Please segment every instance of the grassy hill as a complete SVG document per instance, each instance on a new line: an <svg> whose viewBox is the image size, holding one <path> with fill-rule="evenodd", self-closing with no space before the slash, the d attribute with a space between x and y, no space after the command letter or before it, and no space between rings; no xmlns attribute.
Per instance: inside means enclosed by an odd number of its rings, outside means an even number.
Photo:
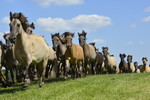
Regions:
<svg viewBox="0 0 150 100"><path fill-rule="evenodd" d="M18 83L17 86L13 87L4 88L0 87L0 100L150 100L150 73L142 73L138 74L132 73L134 74L124 74L104 75L100 75L88 76L84 78L79 78L74 80L70 79L64 81L61 79L46 80L46 81L42 88L38 88L38 82L32 82L31 86L27 88L22 88Z"/></svg>

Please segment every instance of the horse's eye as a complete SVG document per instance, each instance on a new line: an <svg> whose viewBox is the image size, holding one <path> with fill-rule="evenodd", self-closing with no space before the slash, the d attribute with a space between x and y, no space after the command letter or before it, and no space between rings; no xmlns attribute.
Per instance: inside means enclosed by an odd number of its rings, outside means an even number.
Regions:
<svg viewBox="0 0 150 100"><path fill-rule="evenodd" d="M17 27L20 27L20 24L17 24Z"/></svg>

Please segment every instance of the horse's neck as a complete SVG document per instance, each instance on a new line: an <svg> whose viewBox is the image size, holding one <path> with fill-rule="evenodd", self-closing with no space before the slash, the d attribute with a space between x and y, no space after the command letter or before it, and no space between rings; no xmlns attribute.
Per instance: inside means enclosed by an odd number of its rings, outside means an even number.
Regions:
<svg viewBox="0 0 150 100"><path fill-rule="evenodd" d="M121 62L125 62L125 60L123 59L121 59Z"/></svg>
<svg viewBox="0 0 150 100"><path fill-rule="evenodd" d="M60 45L59 43L59 50L62 56L65 54L66 49L67 49L65 44L61 43Z"/></svg>
<svg viewBox="0 0 150 100"><path fill-rule="evenodd" d="M27 37L28 33L27 35L23 29L22 30L20 33L19 35L18 33L16 40L15 45L19 45L18 44L21 46L25 45L23 44L27 41Z"/></svg>

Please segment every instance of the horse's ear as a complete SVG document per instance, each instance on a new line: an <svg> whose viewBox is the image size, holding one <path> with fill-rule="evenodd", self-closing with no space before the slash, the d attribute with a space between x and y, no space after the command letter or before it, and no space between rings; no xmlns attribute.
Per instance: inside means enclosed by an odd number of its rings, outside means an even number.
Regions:
<svg viewBox="0 0 150 100"><path fill-rule="evenodd" d="M74 33L72 33L71 36L74 37Z"/></svg>
<svg viewBox="0 0 150 100"><path fill-rule="evenodd" d="M148 60L145 56L146 61L148 61Z"/></svg>
<svg viewBox="0 0 150 100"><path fill-rule="evenodd" d="M22 13L20 11L19 16L20 19L22 17Z"/></svg>
<svg viewBox="0 0 150 100"><path fill-rule="evenodd" d="M102 50L106 49L104 48L106 47L102 47Z"/></svg>
<svg viewBox="0 0 150 100"><path fill-rule="evenodd" d="M55 34L57 35L55 36L59 36L59 32Z"/></svg>
<svg viewBox="0 0 150 100"><path fill-rule="evenodd" d="M13 15L11 11L10 12L10 20L12 20Z"/></svg>
<svg viewBox="0 0 150 100"><path fill-rule="evenodd" d="M126 56L126 54L122 54L124 55L125 58Z"/></svg>
<svg viewBox="0 0 150 100"><path fill-rule="evenodd" d="M119 55L121 58L121 53Z"/></svg>
<svg viewBox="0 0 150 100"><path fill-rule="evenodd" d="M51 38L53 38L53 35L55 35L51 33Z"/></svg>
<svg viewBox="0 0 150 100"><path fill-rule="evenodd" d="M35 29L35 26L33 22L32 22L30 26L31 27L34 29Z"/></svg>
<svg viewBox="0 0 150 100"><path fill-rule="evenodd" d="M144 60L144 57L141 59Z"/></svg>
<svg viewBox="0 0 150 100"><path fill-rule="evenodd" d="M6 34L6 33L4 32L3 37L5 40Z"/></svg>
<svg viewBox="0 0 150 100"><path fill-rule="evenodd" d="M80 36L81 35L78 31L78 36Z"/></svg>
<svg viewBox="0 0 150 100"><path fill-rule="evenodd" d="M82 30L82 35L83 33L85 37L87 34L84 30Z"/></svg>
<svg viewBox="0 0 150 100"><path fill-rule="evenodd" d="M108 47L105 48L108 50Z"/></svg>
<svg viewBox="0 0 150 100"><path fill-rule="evenodd" d="M91 42L93 43L93 46L95 46L95 42Z"/></svg>

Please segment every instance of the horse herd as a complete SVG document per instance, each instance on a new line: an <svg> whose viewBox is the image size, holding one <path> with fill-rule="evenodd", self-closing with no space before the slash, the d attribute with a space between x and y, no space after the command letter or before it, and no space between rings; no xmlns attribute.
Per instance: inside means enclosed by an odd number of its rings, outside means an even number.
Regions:
<svg viewBox="0 0 150 100"><path fill-rule="evenodd" d="M108 47L102 47L102 53L95 47L95 43L86 43L87 33L84 31L78 34L79 38L79 45L73 44L72 40L75 34L70 32L65 32L62 34L56 33L51 35L53 47L50 47L46 42L42 36L32 33L35 28L33 23L29 24L27 18L21 13L14 13L10 12L10 33L4 34L3 36L5 40L6 44L0 42L1 47L0 48L0 81L3 86L8 86L16 83L15 78L19 83L19 81L23 82L23 87L27 87L30 83L30 79L34 80L35 79L40 79L39 86L40 87L43 85L45 78L58 78L58 77L66 79L70 77L74 79L80 77L85 77L86 75L103 74L127 73L150 72L150 68L147 64L147 57L142 57L143 65L140 69L137 63L138 62L132 63L132 56L130 55L127 56L127 63L125 60L126 54L119 54L121 60L118 67L115 57L108 52ZM4 66L6 70L4 73L2 70L2 66ZM10 75L8 74L10 71Z"/></svg>

